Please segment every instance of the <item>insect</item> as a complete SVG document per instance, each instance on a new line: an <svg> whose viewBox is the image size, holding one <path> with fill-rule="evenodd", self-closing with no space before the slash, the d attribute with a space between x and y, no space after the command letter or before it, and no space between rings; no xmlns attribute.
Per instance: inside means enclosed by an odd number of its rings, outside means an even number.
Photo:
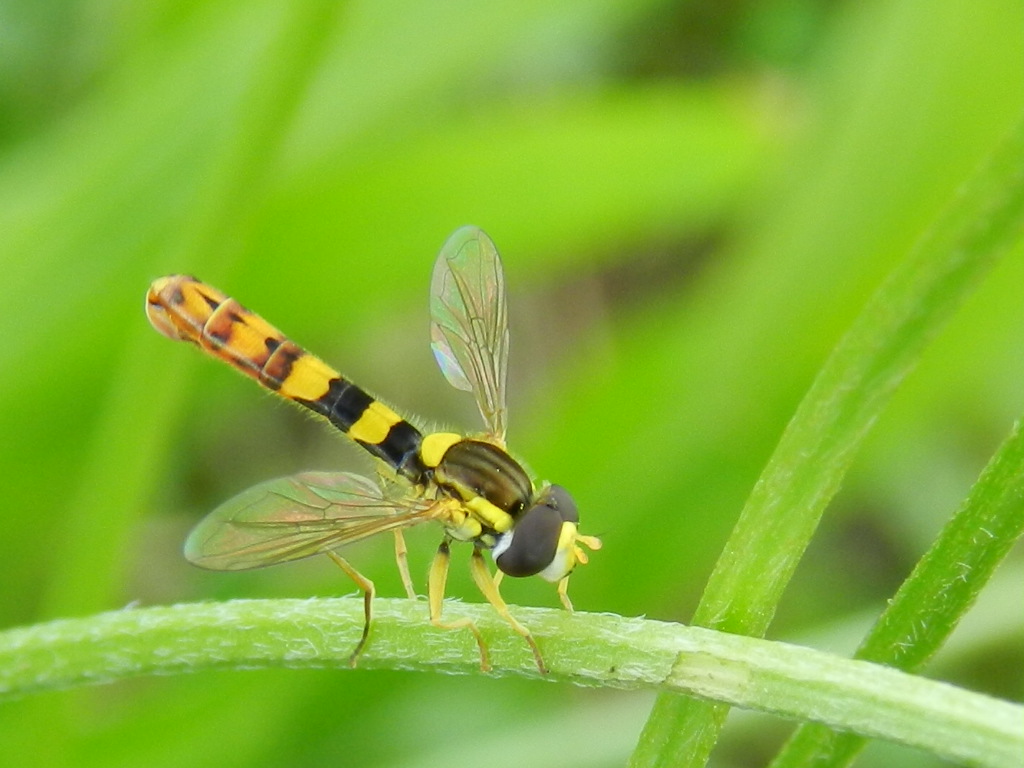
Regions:
<svg viewBox="0 0 1024 768"><path fill-rule="evenodd" d="M478 647L483 671L491 670L486 644L474 622L467 618L443 621L442 609L452 541L472 543L470 569L475 584L497 612L528 644L542 674L548 671L531 631L513 617L498 588L503 575L518 577L537 575L556 585L560 601L569 613L568 578L576 565L588 563L587 549L600 549L600 539L578 533L578 507L563 487L536 483L506 449L507 308L502 265L494 244L480 228L462 227L446 241L435 263L431 286L431 345L438 365L451 386L474 394L486 431L473 437L447 432L424 433L242 305L194 277L179 275L158 278L147 294L147 315L154 328L171 339L188 341L246 374L268 389L321 415L376 458L379 476L374 480L346 472L309 472L267 481L239 494L213 510L192 531L185 544L186 559L201 567L220 571L257 568L320 554L328 555L355 583L364 594L364 626L349 662L354 666L368 640L375 585L336 551L345 545L389 530L394 536L396 561L407 596L417 599L407 564L403 529L433 520L443 526L443 537L428 573L429 621L438 628L470 630ZM492 575L483 555L490 552L498 570Z"/></svg>

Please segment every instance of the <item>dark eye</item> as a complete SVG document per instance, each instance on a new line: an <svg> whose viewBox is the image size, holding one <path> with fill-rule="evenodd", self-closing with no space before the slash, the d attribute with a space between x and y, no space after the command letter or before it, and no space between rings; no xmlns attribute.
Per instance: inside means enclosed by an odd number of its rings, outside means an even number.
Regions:
<svg viewBox="0 0 1024 768"><path fill-rule="evenodd" d="M561 486L551 486L543 491L533 506L519 516L513 529L502 537L494 549L494 559L498 568L507 575L515 577L533 576L544 570L554 562L563 522L578 523L578 514L575 502Z"/></svg>
<svg viewBox="0 0 1024 768"><path fill-rule="evenodd" d="M575 502L565 488L559 485L551 485L544 489L536 501L535 506L543 505L555 509L559 514L563 522L579 523L578 509Z"/></svg>

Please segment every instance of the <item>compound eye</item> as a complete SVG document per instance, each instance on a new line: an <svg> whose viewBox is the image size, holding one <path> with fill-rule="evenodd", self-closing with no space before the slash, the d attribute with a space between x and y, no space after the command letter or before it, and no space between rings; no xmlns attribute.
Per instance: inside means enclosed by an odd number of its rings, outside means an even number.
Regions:
<svg viewBox="0 0 1024 768"><path fill-rule="evenodd" d="M558 556L558 547L564 524L579 522L576 504L562 486L550 486L542 492L533 506L519 516L513 529L503 536L493 550L494 560L499 569L507 575L515 577L522 577L535 575L549 568Z"/></svg>
<svg viewBox="0 0 1024 768"><path fill-rule="evenodd" d="M495 549L494 559L498 568L507 575L515 577L531 576L541 572L551 564L555 556L562 525L562 519L557 509L544 505L539 505L531 508L519 518L514 528L502 537Z"/></svg>
<svg viewBox="0 0 1024 768"><path fill-rule="evenodd" d="M536 501L535 506L542 505L557 510L563 522L579 523L578 509L574 500L564 487L557 485L551 485L544 489Z"/></svg>

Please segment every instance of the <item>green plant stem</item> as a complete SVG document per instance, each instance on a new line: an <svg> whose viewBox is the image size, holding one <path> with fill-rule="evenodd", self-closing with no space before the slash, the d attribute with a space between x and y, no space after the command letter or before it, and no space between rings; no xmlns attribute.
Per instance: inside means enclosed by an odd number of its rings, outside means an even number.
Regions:
<svg viewBox="0 0 1024 768"><path fill-rule="evenodd" d="M946 639L1024 530L1024 433L1018 423L985 470L966 500L890 603L856 653L855 658L877 662L908 671L919 670ZM817 723L806 723L799 728L772 764L774 768L789 768L839 766L848 765L867 742L863 736L853 733L840 733Z"/></svg>
<svg viewBox="0 0 1024 768"><path fill-rule="evenodd" d="M782 594L865 435L928 344L1003 252L1019 243L1024 224L1024 126L1019 126L1006 144L980 170L877 291L827 361L793 417L746 504L709 581L693 623L730 632L763 636ZM659 697L630 764L634 766L704 766L727 714L727 707L666 694Z"/></svg>
<svg viewBox="0 0 1024 768"><path fill-rule="evenodd" d="M552 672L547 679L583 685L668 690L803 720L814 719L836 727L921 748L942 757L981 766L1011 766L1024 748L1023 707L865 662L844 659L805 648L668 623L595 614L567 615L557 610L515 608L516 615L533 629ZM216 668L315 667L345 668L362 626L362 600L354 598L238 601L123 610L81 619L63 620L0 632L0 697L9 698L35 692L147 674L167 674ZM426 606L412 601L378 599L371 641L359 665L467 674L479 672L479 655L469 633L439 631L425 622ZM487 605L453 604L448 613L472 618L483 632L501 674L540 677L528 648Z"/></svg>

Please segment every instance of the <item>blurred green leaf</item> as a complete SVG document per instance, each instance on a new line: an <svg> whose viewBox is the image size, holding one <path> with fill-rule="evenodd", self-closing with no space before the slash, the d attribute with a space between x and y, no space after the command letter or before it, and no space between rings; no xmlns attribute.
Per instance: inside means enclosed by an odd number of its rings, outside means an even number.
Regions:
<svg viewBox="0 0 1024 768"><path fill-rule="evenodd" d="M996 259L1019 244L1024 228L1024 130L1023 124L968 183L948 209L879 288L829 358L792 419L747 502L712 575L694 619L696 623L729 632L759 636L765 633L783 592L864 437L897 388L919 358L925 345L936 336L973 287L983 278ZM664 696L658 702L633 763L640 765L704 764L728 712L724 706ZM1007 549L1016 537L1009 532L1000 539ZM929 588L944 588L931 581Z"/></svg>

